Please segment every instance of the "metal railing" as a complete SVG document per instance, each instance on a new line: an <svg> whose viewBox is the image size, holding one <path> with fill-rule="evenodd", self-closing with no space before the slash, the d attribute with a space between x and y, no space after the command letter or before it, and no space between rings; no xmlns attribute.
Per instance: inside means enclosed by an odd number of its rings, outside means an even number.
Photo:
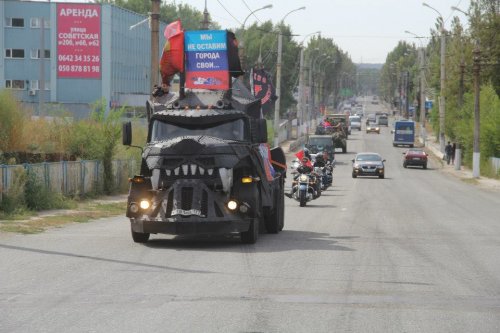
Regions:
<svg viewBox="0 0 500 333"><path fill-rule="evenodd" d="M33 164L11 165L0 165L0 203L4 194L8 194L10 189L14 186L16 182L23 173L34 173L38 181L51 191L63 194L67 196L80 195L102 191L103 185L104 170L101 161L95 160L85 160L81 161L71 161L49 162ZM113 184L116 189L124 190L128 183L128 177L132 177L137 170L136 160L116 160L112 162L113 176Z"/></svg>

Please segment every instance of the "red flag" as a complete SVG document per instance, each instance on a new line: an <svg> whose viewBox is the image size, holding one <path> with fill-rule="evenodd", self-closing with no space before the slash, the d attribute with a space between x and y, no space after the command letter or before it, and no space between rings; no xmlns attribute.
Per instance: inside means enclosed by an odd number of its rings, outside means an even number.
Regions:
<svg viewBox="0 0 500 333"><path fill-rule="evenodd" d="M165 28L164 35L167 39L162 54L160 62L160 71L163 84L170 85L170 82L174 74L184 71L184 34L181 27L181 23L179 20L171 23Z"/></svg>
<svg viewBox="0 0 500 333"><path fill-rule="evenodd" d="M167 40L179 33L183 31L182 30L181 22L182 21L178 20L176 21L175 21L166 26L164 33L165 39Z"/></svg>
<svg viewBox="0 0 500 333"><path fill-rule="evenodd" d="M302 161L302 159L304 156L304 151L302 150L298 152L294 155L301 161Z"/></svg>

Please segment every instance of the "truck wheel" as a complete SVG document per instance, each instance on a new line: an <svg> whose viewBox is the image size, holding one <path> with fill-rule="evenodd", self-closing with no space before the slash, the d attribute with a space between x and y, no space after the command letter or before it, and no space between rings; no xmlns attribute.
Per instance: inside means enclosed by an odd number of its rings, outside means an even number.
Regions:
<svg viewBox="0 0 500 333"><path fill-rule="evenodd" d="M242 232L240 234L242 243L247 244L255 244L258 238L259 232L259 219L257 218L253 218L248 231Z"/></svg>
<svg viewBox="0 0 500 333"><path fill-rule="evenodd" d="M272 233L275 234L282 230L284 226L284 194L283 183L281 182L280 186L279 191L276 191L274 203L274 210L269 214L265 220L266 229L268 233Z"/></svg>
<svg viewBox="0 0 500 333"><path fill-rule="evenodd" d="M151 233L142 233L131 230L132 238L135 243L145 243L149 240L150 234Z"/></svg>

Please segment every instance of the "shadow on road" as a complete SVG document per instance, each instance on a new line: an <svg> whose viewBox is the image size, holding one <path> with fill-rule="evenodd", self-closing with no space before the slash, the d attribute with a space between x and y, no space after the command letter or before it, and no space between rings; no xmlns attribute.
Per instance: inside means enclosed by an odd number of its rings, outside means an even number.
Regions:
<svg viewBox="0 0 500 333"><path fill-rule="evenodd" d="M232 252L242 252L267 253L306 250L352 251L356 251L349 247L338 244L340 240L351 239L351 238L333 237L330 234L307 231L291 230L284 230L278 234L261 234L256 244L250 245L241 244L239 236L235 235L219 236L178 236L171 239L153 239L144 245L151 248L199 251ZM358 236L353 236L354 239Z"/></svg>

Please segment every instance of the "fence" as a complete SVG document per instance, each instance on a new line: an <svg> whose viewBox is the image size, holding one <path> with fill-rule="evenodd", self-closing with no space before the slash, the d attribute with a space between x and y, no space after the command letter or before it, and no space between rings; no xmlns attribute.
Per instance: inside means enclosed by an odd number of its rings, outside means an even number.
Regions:
<svg viewBox="0 0 500 333"><path fill-rule="evenodd" d="M98 192L102 190L103 177L104 171L101 161L95 160L88 160L86 161L67 161L46 163L15 165L0 165L0 203L2 199L2 195L9 192L19 174L23 172L34 173L39 181L49 190L55 192L70 196L73 195L82 195L94 192ZM132 160L125 161L119 160L112 161L114 187L122 190L126 188L128 177L132 177L137 170L136 161Z"/></svg>

